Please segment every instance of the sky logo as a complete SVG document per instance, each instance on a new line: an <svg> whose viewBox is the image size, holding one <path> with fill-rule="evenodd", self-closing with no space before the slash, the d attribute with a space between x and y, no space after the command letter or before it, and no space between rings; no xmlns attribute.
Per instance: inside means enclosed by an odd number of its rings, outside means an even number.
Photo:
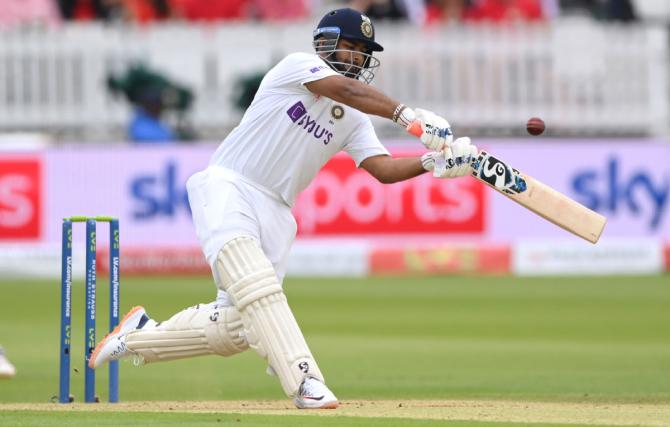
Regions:
<svg viewBox="0 0 670 427"><path fill-rule="evenodd" d="M150 220L162 217L174 217L178 215L190 214L190 209L187 192L183 184L183 180L178 177L177 164L172 160L164 164L162 169L154 173L136 176L130 181L130 191L133 202L133 218L139 220Z"/></svg>
<svg viewBox="0 0 670 427"><path fill-rule="evenodd" d="M670 199L670 176L666 174L662 176L652 174L643 169L626 173L625 174L621 159L612 156L603 167L583 170L576 174L572 182L572 189L578 196L580 201L590 208L608 215L615 215L619 213L628 213L646 222L649 230L654 231L662 227Z"/></svg>

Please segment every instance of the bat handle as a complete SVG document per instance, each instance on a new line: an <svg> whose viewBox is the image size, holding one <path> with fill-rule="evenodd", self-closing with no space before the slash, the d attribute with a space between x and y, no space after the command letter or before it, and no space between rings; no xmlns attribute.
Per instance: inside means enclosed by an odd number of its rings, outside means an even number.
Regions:
<svg viewBox="0 0 670 427"><path fill-rule="evenodd" d="M410 134L420 138L423 133L423 131L420 120L415 120L407 126L406 130ZM441 176L444 171L446 167L446 163L443 156L438 156L435 160L433 175L437 177Z"/></svg>
<svg viewBox="0 0 670 427"><path fill-rule="evenodd" d="M423 132L420 120L415 120L408 125L406 129L408 133L417 137L422 137L420 136L424 133Z"/></svg>
<svg viewBox="0 0 670 427"><path fill-rule="evenodd" d="M421 123L419 120L415 120L407 126L406 131L410 134L420 138L423 133ZM434 171L434 176L439 176L440 173L439 169L443 169L447 165L440 164L436 164L436 169L438 169ZM478 165L478 158L476 157L471 160L470 165L473 169L477 169Z"/></svg>

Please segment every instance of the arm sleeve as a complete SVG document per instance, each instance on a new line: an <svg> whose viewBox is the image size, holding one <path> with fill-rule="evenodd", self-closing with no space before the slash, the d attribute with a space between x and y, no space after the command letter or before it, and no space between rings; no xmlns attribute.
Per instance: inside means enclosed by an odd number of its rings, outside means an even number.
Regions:
<svg viewBox="0 0 670 427"><path fill-rule="evenodd" d="M345 145L344 149L352 158L355 162L357 167L367 158L379 155L390 155L390 152L382 145L377 136L370 120L367 116L361 114L361 120L352 133L349 138L349 142Z"/></svg>
<svg viewBox="0 0 670 427"><path fill-rule="evenodd" d="M284 58L273 70L275 74L271 80L271 88L277 90L283 90L289 92L298 92L302 93L307 89L303 87L307 83L315 81L331 76L339 74L328 66L324 61L315 54L303 53L293 53Z"/></svg>

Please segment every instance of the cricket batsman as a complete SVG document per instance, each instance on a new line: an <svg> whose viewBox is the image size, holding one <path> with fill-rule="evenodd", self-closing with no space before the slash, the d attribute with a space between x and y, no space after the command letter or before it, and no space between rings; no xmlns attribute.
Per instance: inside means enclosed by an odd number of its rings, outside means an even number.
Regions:
<svg viewBox="0 0 670 427"><path fill-rule="evenodd" d="M149 318L143 307L135 307L126 315L117 328L99 343L88 363L95 369L107 361L133 356L146 363L213 354L231 356L251 348L267 361L269 373L277 376L284 392L300 408L337 408L338 400L330 390L288 304L282 286L288 256L297 228L291 209L298 194L308 186L322 166L341 150L347 152L356 164L384 184L403 181L433 170L436 161L445 162L446 168L439 167L439 178L453 178L468 175L470 160L478 152L467 137L454 140L448 121L429 111L411 108L394 100L369 85L381 63L372 53L384 50L375 40L375 31L370 18L352 9L344 8L331 11L321 19L313 34L314 53L294 53L287 56L266 74L252 103L237 126L219 146L206 168L187 179L187 190L197 236L213 273L218 292L215 302L189 307L160 324ZM421 157L392 158L375 133L368 114L384 117L405 128L416 119L422 127L421 141L429 151Z"/></svg>

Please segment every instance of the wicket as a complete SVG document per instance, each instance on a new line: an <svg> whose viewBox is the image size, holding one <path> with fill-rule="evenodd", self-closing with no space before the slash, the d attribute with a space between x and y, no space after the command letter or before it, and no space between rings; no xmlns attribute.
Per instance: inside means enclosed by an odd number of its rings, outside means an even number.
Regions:
<svg viewBox="0 0 670 427"><path fill-rule="evenodd" d="M96 230L97 222L108 222L110 233L109 243L110 247L109 274L110 288L110 331L119 324L120 270L119 219L107 216L88 217L84 216L74 216L63 219L62 230L61 321L59 403L71 403L75 400L70 395L70 365L72 297L72 223L86 222L86 273L85 277L86 297L84 370L85 374L85 403L91 403L99 401L95 394L95 371L88 367L88 361L94 350L96 343ZM109 364L109 402L114 403L119 402L119 370L118 361L114 361Z"/></svg>

